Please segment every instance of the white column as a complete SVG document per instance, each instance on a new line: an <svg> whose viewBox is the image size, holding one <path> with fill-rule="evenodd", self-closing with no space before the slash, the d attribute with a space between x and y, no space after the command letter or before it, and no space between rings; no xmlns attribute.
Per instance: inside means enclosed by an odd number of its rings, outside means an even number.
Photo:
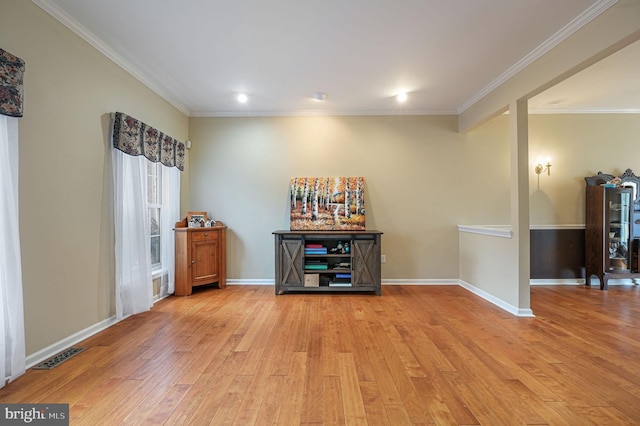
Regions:
<svg viewBox="0 0 640 426"><path fill-rule="evenodd" d="M517 254L517 263L518 310L523 313L530 312L530 234L529 203L528 118L527 100L517 100L509 105L510 119L510 143L511 183L511 222L515 247Z"/></svg>

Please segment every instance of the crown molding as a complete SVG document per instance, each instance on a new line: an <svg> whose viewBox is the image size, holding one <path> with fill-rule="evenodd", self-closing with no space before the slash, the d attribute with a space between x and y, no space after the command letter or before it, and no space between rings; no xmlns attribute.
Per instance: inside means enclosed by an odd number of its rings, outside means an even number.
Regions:
<svg viewBox="0 0 640 426"><path fill-rule="evenodd" d="M529 114L534 115L542 115L565 114L640 114L640 108L618 109L605 109L601 108L581 109L555 109L533 108L528 111Z"/></svg>
<svg viewBox="0 0 640 426"><path fill-rule="evenodd" d="M309 117L316 116L409 116L448 115L457 116L457 111L400 110L402 111L390 110L375 111L373 110L281 110L263 110L251 111L223 111L207 112L205 111L193 112L189 115L194 118L213 117L267 117L300 116Z"/></svg>
<svg viewBox="0 0 640 426"><path fill-rule="evenodd" d="M149 76L142 72L115 52L94 34L82 25L75 19L49 0L32 0L32 2L38 6L81 38L92 46L135 78L172 105L184 114L189 116L189 112L187 108L163 87L155 82Z"/></svg>
<svg viewBox="0 0 640 426"><path fill-rule="evenodd" d="M564 27L515 64L457 108L457 114L461 114L476 103L527 67L598 16L620 0L599 0Z"/></svg>

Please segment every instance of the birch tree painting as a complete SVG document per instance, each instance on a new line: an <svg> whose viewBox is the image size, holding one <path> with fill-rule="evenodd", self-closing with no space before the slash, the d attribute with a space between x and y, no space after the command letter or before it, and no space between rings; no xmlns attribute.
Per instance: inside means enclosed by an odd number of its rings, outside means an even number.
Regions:
<svg viewBox="0 0 640 426"><path fill-rule="evenodd" d="M290 230L365 230L364 177L293 177L290 182Z"/></svg>

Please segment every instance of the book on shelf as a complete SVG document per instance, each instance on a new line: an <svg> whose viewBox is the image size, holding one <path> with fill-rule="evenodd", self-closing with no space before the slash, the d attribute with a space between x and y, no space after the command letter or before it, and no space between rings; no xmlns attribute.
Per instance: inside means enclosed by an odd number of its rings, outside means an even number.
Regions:
<svg viewBox="0 0 640 426"><path fill-rule="evenodd" d="M325 248L305 248L304 251L305 254L327 254L327 249Z"/></svg>
<svg viewBox="0 0 640 426"><path fill-rule="evenodd" d="M325 247L321 244L307 243L305 246L305 248L325 248L326 250L326 247Z"/></svg>
<svg viewBox="0 0 640 426"><path fill-rule="evenodd" d="M305 269L326 270L328 269L328 264L327 262L317 261L307 260L304 265Z"/></svg>
<svg viewBox="0 0 640 426"><path fill-rule="evenodd" d="M335 277L339 279L351 279L351 274L349 273L336 273Z"/></svg>
<svg viewBox="0 0 640 426"><path fill-rule="evenodd" d="M350 262L342 262L335 264L333 267L334 270L349 270L351 269L351 265Z"/></svg>
<svg viewBox="0 0 640 426"><path fill-rule="evenodd" d="M332 278L329 282L330 287L331 286L351 286L351 278L341 278L337 276L337 273L336 276Z"/></svg>

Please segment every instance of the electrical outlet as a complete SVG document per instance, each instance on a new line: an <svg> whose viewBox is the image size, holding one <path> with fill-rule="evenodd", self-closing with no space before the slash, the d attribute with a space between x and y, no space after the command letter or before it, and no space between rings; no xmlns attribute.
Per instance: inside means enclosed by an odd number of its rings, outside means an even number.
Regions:
<svg viewBox="0 0 640 426"><path fill-rule="evenodd" d="M382 254L384 255L381 255L381 263L386 263L386 255Z"/></svg>

